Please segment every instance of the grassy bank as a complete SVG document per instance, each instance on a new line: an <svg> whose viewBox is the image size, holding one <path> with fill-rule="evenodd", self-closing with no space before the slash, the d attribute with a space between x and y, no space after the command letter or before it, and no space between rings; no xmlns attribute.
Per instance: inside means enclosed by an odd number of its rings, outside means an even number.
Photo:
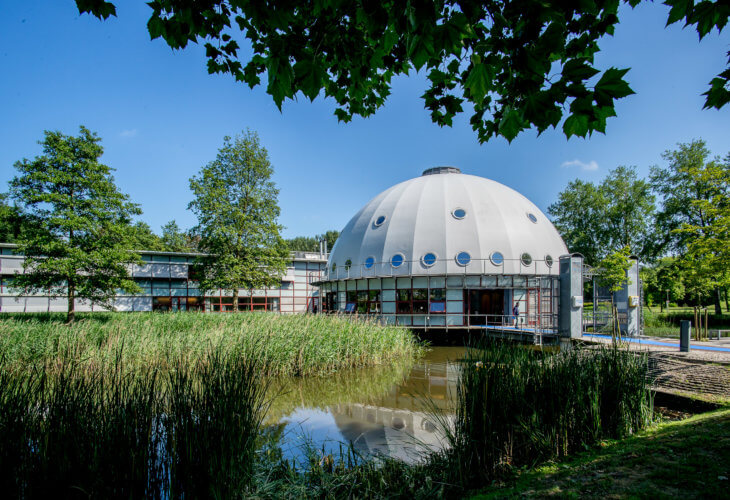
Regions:
<svg viewBox="0 0 730 500"><path fill-rule="evenodd" d="M727 498L730 474L730 408L691 417L686 420L660 424L626 440L603 442L600 448L583 453L564 463L554 463L517 475L500 488L490 488L474 498L548 497L594 498Z"/></svg>
<svg viewBox="0 0 730 500"><path fill-rule="evenodd" d="M195 361L211 350L221 354L234 353L245 361L253 355L264 375L296 375L307 376L327 374L345 368L379 365L418 354L420 347L407 330L333 316L309 315L283 315L270 313L208 314L186 312L166 314L134 313L104 313L80 314L77 322L71 326L64 325L64 314L36 315L0 315L0 356L15 366L43 365L58 359L83 360L86 369L113 364L118 355L122 355L122 365L127 369L155 367L164 368L170 359Z"/></svg>
<svg viewBox="0 0 730 500"><path fill-rule="evenodd" d="M661 312L655 307L651 310L646 307L643 308L644 324L644 335L672 338L679 338L680 322L684 320L692 322L694 330L694 314L691 308L682 309L678 308L663 312ZM724 330L730 330L730 315L727 314L717 315L712 314L712 308L708 317L709 330L719 329Z"/></svg>

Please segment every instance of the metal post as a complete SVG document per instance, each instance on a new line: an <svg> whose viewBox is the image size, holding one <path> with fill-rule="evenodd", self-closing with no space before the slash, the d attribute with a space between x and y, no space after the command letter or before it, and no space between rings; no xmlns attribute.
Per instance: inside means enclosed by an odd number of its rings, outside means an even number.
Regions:
<svg viewBox="0 0 730 500"><path fill-rule="evenodd" d="M680 352L690 352L691 323L690 321L686 320L682 320L680 323Z"/></svg>

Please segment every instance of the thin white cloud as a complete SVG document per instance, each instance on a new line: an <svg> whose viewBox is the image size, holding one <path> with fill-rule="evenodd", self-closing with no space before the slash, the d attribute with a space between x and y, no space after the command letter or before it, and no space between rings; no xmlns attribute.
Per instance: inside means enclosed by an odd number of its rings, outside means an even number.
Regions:
<svg viewBox="0 0 730 500"><path fill-rule="evenodd" d="M119 135L124 138L131 138L136 136L137 134L137 129L132 129L128 130L123 130Z"/></svg>
<svg viewBox="0 0 730 500"><path fill-rule="evenodd" d="M566 161L562 163L561 167L566 168L577 167L584 171L596 171L599 167L598 163L594 159L588 162L584 162L577 159L570 161Z"/></svg>

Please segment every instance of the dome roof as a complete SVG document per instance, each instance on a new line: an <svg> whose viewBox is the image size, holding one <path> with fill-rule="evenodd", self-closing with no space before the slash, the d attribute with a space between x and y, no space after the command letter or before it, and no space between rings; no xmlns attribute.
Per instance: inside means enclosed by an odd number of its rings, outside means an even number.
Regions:
<svg viewBox="0 0 730 500"><path fill-rule="evenodd" d="M459 274L557 274L557 259L569 251L553 225L537 206L513 189L492 180L462 173L454 167L437 167L424 171L423 176L400 183L381 193L365 205L345 226L331 252L328 264L329 279L358 278L368 276Z"/></svg>

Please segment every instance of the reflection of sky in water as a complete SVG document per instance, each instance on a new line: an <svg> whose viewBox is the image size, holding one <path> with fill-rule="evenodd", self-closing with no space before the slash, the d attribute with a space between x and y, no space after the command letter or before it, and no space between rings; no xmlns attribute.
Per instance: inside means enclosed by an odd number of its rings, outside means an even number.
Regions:
<svg viewBox="0 0 730 500"><path fill-rule="evenodd" d="M299 465L306 463L306 449L308 445L319 456L332 454L336 458L352 443L354 449L362 456L383 455L413 463L426 452L444 449L442 427L429 412L432 405L450 414L458 373L458 365L450 360L459 360L464 351L460 348L434 348L421 360L413 366L405 381L397 379L385 393L375 395L363 393L356 396L345 396L333 405L329 394L329 405L321 405L315 400L307 402L312 406L298 406L278 421L285 426L279 443L286 458L295 459ZM446 421L453 422L453 417L447 416ZM355 377L359 374L353 371L351 375Z"/></svg>

